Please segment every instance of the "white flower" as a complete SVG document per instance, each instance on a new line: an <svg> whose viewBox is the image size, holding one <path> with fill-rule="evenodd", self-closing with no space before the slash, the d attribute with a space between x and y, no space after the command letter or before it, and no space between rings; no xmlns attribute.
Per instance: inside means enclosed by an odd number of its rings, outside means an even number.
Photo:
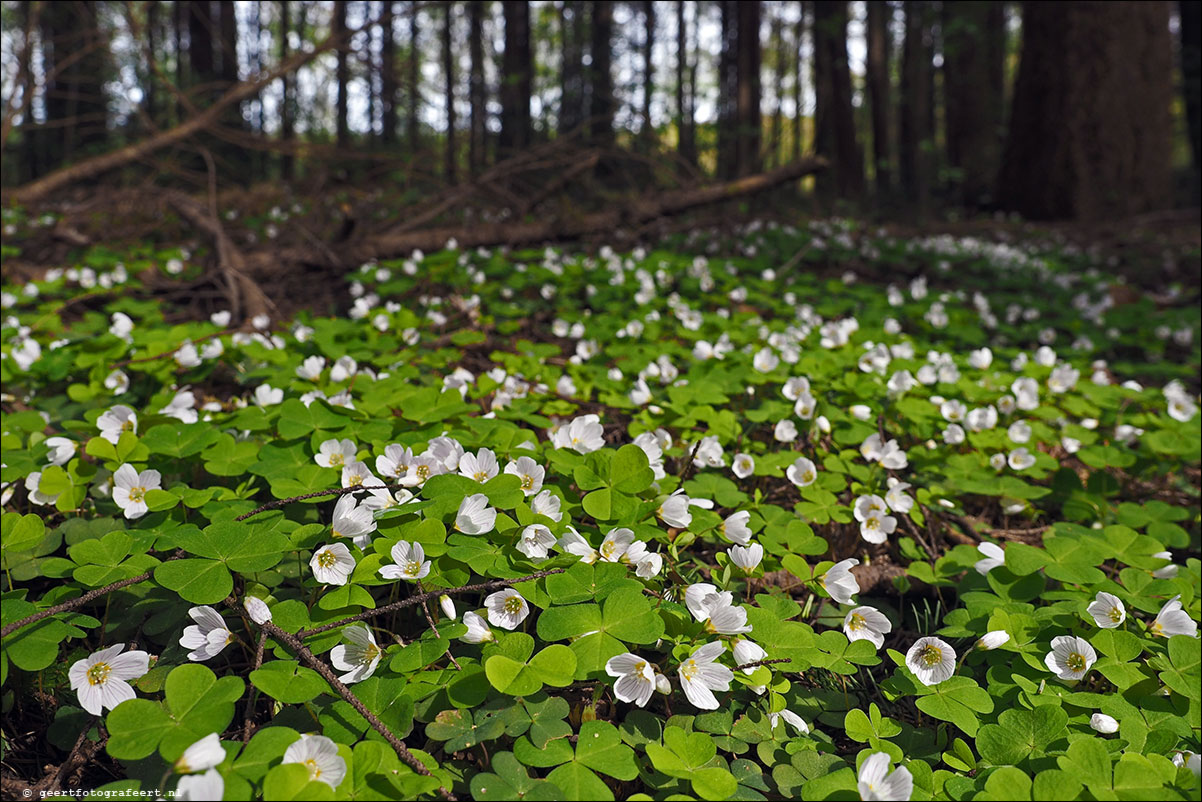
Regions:
<svg viewBox="0 0 1202 802"><path fill-rule="evenodd" d="M460 458L458 466L458 471L460 475L473 479L482 484L498 475L500 469L498 461L493 451L487 448L482 448L475 454L468 452L463 454Z"/></svg>
<svg viewBox="0 0 1202 802"><path fill-rule="evenodd" d="M341 468L355 460L357 448L354 442L349 439L330 439L323 442L319 448L319 452L315 457L316 464L323 467Z"/></svg>
<svg viewBox="0 0 1202 802"><path fill-rule="evenodd" d="M734 675L730 669L714 662L720 656L725 652L726 646L720 641L714 641L697 648L680 666L678 671L679 679L688 699L695 707L705 710L718 709L720 705L713 693L714 690L727 691Z"/></svg>
<svg viewBox="0 0 1202 802"><path fill-rule="evenodd" d="M999 648L1010 640L1010 636L1005 630L994 630L987 633L979 639L976 645L979 649L987 651Z"/></svg>
<svg viewBox="0 0 1202 802"><path fill-rule="evenodd" d="M460 640L469 643L481 643L494 640L493 634L484 619L476 613L472 611L468 611L464 613L463 622L467 627L467 631L464 635L460 636Z"/></svg>
<svg viewBox="0 0 1202 802"><path fill-rule="evenodd" d="M1096 594L1096 599L1087 607L1087 611L1093 618L1098 626L1105 629L1116 628L1122 625L1126 618L1125 607L1120 599L1109 593L1100 591Z"/></svg>
<svg viewBox="0 0 1202 802"><path fill-rule="evenodd" d="M557 544L560 549L568 553L579 556L582 562L589 564L595 563L601 555L573 528L569 526L567 531L560 538Z"/></svg>
<svg viewBox="0 0 1202 802"><path fill-rule="evenodd" d="M539 493L542 487L546 470L530 457L524 456L506 465L504 473L518 476L521 482L520 486L525 496L534 496Z"/></svg>
<svg viewBox="0 0 1202 802"><path fill-rule="evenodd" d="M1184 767L1188 768L1197 779L1202 773L1202 757L1197 753L1187 750L1173 753L1171 760L1174 766L1179 768Z"/></svg>
<svg viewBox="0 0 1202 802"><path fill-rule="evenodd" d="M784 443L792 442L796 440L798 436L798 431L795 423L790 419L786 418L777 422L774 428L774 438L778 441Z"/></svg>
<svg viewBox="0 0 1202 802"><path fill-rule="evenodd" d="M1189 397L1179 396L1168 399L1167 412L1170 417L1180 422L1189 422L1197 413L1198 408Z"/></svg>
<svg viewBox="0 0 1202 802"><path fill-rule="evenodd" d="M548 490L541 490L530 502L530 507L532 512L537 515L543 515L558 523L562 518L562 514L560 511L561 501L559 497L553 494Z"/></svg>
<svg viewBox="0 0 1202 802"><path fill-rule="evenodd" d="M114 445L118 443L121 434L125 431L137 432L137 415L130 407L122 405L116 405L101 415L97 420L100 436Z"/></svg>
<svg viewBox="0 0 1202 802"><path fill-rule="evenodd" d="M878 650L883 644L885 635L891 631L891 623L886 616L871 606L861 606L853 609L847 613L843 623L843 630L849 641L862 640L869 640Z"/></svg>
<svg viewBox="0 0 1202 802"><path fill-rule="evenodd" d="M1024 421L1019 420L1012 423L1007 430L1007 435L1010 440L1015 443L1022 444L1028 443L1032 435L1032 430L1030 425Z"/></svg>
<svg viewBox="0 0 1202 802"><path fill-rule="evenodd" d="M531 524L523 529L521 536L515 547L532 560L541 560L547 557L551 548L555 546L557 541L554 535L546 526L539 524Z"/></svg>
<svg viewBox="0 0 1202 802"><path fill-rule="evenodd" d="M671 527L682 529L686 528L692 523L692 516L689 510L689 497L678 491L663 501L657 513L662 520Z"/></svg>
<svg viewBox="0 0 1202 802"><path fill-rule="evenodd" d="M38 505L43 505L54 504L60 494L50 495L42 492L39 488L42 471L33 471L26 478L24 484L29 494L28 498L31 503Z"/></svg>
<svg viewBox="0 0 1202 802"><path fill-rule="evenodd" d="M124 394L128 390L130 383L127 374L120 370L114 370L107 375L103 382L104 386L116 395Z"/></svg>
<svg viewBox="0 0 1202 802"><path fill-rule="evenodd" d="M1150 628L1151 634L1167 637L1175 635L1186 635L1194 638L1197 634L1198 626L1183 609L1179 595L1174 597L1165 604L1159 612Z"/></svg>
<svg viewBox="0 0 1202 802"><path fill-rule="evenodd" d="M861 800L868 802L891 800L905 802L910 799L913 791L913 778L909 770L901 766L889 772L890 756L884 752L875 752L867 757L860 766L857 778L857 786Z"/></svg>
<svg viewBox="0 0 1202 802"><path fill-rule="evenodd" d="M358 505L352 494L348 493L340 497L336 504L331 525L332 536L336 538L350 537L357 546L363 550L370 541L370 533L376 531L377 526L372 516L371 509L364 505Z"/></svg>
<svg viewBox="0 0 1202 802"><path fill-rule="evenodd" d="M810 727L800 716L785 708L778 713L770 713L769 718L770 727L775 728L778 722L783 721L790 726L793 727L798 734L805 735L810 733Z"/></svg>
<svg viewBox="0 0 1202 802"><path fill-rule="evenodd" d="M1051 641L1052 650L1045 657L1045 665L1061 679L1074 681L1082 679L1087 673L1097 658L1096 652L1088 642L1081 638L1073 636L1059 636Z"/></svg>
<svg viewBox="0 0 1202 802"><path fill-rule="evenodd" d="M221 745L220 737L216 732L210 734L191 744L175 762L173 767L175 772L182 774L188 774L204 772L221 764L225 760L226 754Z"/></svg>
<svg viewBox="0 0 1202 802"><path fill-rule="evenodd" d="M74 663L69 670L68 675L71 689L77 691L80 704L89 714L101 715L104 708L112 709L122 702L136 697L128 681L142 677L149 670L149 653L142 651L132 651L121 655L126 644L118 644L94 653Z"/></svg>
<svg viewBox="0 0 1202 802"><path fill-rule="evenodd" d="M1005 564L1004 553L1000 546L992 543L984 542L979 544L977 548L980 553L984 555L984 559L977 561L974 565L975 570L980 574L985 575L995 568Z"/></svg>
<svg viewBox="0 0 1202 802"><path fill-rule="evenodd" d="M748 546L732 546L728 552L730 561L748 574L752 573L759 565L762 560L764 551L760 544L752 544Z"/></svg>
<svg viewBox="0 0 1202 802"><path fill-rule="evenodd" d="M345 381L357 373L358 369L357 362L349 356L343 356L338 358L331 369L330 380L335 383L339 383Z"/></svg>
<svg viewBox="0 0 1202 802"><path fill-rule="evenodd" d="M455 620L457 617L457 611L453 600L447 594L442 594L439 598L439 603L442 611L445 617L451 620Z"/></svg>
<svg viewBox="0 0 1202 802"><path fill-rule="evenodd" d="M301 365L296 368L296 374L299 378L311 381L315 381L319 380L326 364L326 359L318 355L314 355L306 358Z"/></svg>
<svg viewBox="0 0 1202 802"><path fill-rule="evenodd" d="M719 528L721 534L734 543L745 546L749 543L752 533L748 524L750 517L750 512L741 510L733 513L725 519Z"/></svg>
<svg viewBox="0 0 1202 802"><path fill-rule="evenodd" d="M1118 721L1112 717L1108 715L1100 713L1096 713L1091 716L1090 723L1090 727L1099 733L1105 735L1112 734L1118 731L1119 727Z"/></svg>
<svg viewBox="0 0 1202 802"><path fill-rule="evenodd" d="M822 577L822 585L832 599L842 604L847 604L851 602L853 596L861 592L857 581L849 569L857 563L856 559L848 558L837 563L829 569Z"/></svg>
<svg viewBox="0 0 1202 802"><path fill-rule="evenodd" d="M734 456L732 463L732 471L736 477L742 479L752 475L755 469L755 459L746 453L739 453Z"/></svg>
<svg viewBox="0 0 1202 802"><path fill-rule="evenodd" d="M425 559L424 549L420 543L401 540L392 547L390 554L395 564L382 566L378 572L383 577L389 579L403 579L409 581L417 581L428 575L431 568L431 562Z"/></svg>
<svg viewBox="0 0 1202 802"><path fill-rule="evenodd" d="M116 312L111 315L111 324L109 328L109 332L120 339L129 340L130 335L134 328L134 324L131 318L123 312Z"/></svg>
<svg viewBox="0 0 1202 802"><path fill-rule="evenodd" d="M753 368L757 371L763 373L768 373L775 369L779 364L780 360L778 355L770 348L765 347L756 352L753 358Z"/></svg>
<svg viewBox="0 0 1202 802"><path fill-rule="evenodd" d="M222 776L216 768L211 768L202 774L182 776L178 781L173 799L182 802L206 802L222 799L224 792L224 781Z"/></svg>
<svg viewBox="0 0 1202 802"><path fill-rule="evenodd" d="M737 666L742 666L760 661L767 657L767 652L757 644L750 640L740 639L733 646L734 659ZM752 675L759 666L753 666L748 668L742 668L743 674Z"/></svg>
<svg viewBox="0 0 1202 802"><path fill-rule="evenodd" d="M112 498L123 511L124 517L128 519L138 519L150 511L144 498L150 490L161 489L161 475L158 470L148 469L139 473L132 465L125 463L117 469L113 476Z"/></svg>
<svg viewBox="0 0 1202 802"><path fill-rule="evenodd" d="M942 436L946 444L951 445L958 445L964 442L966 438L966 434L963 428L958 424L953 424L948 425L944 430Z"/></svg>
<svg viewBox="0 0 1202 802"><path fill-rule="evenodd" d="M809 391L810 387L810 383L808 379L804 377L791 377L785 383L782 388L782 394L787 400L796 401L800 398L802 394Z"/></svg>
<svg viewBox="0 0 1202 802"><path fill-rule="evenodd" d="M485 604L488 609L488 619L490 624L510 630L516 629L529 614L530 610L528 603L517 591L512 588L508 588L488 595L485 600Z"/></svg>
<svg viewBox="0 0 1202 802"><path fill-rule="evenodd" d="M566 426L561 426L552 434L551 441L555 448L570 448L582 454L586 454L604 447L604 430L600 422L599 416L595 414L588 414L574 419Z"/></svg>
<svg viewBox="0 0 1202 802"><path fill-rule="evenodd" d="M993 359L993 355L991 351L987 346L971 351L969 355L969 364L973 367L982 370L987 369L991 364Z"/></svg>
<svg viewBox="0 0 1202 802"><path fill-rule="evenodd" d="M221 615L212 606L194 606L189 611L189 615L197 624L186 627L179 641L180 645L189 650L188 659L192 661L205 661L219 654L235 637L227 627Z"/></svg>
<svg viewBox="0 0 1202 802"><path fill-rule="evenodd" d="M1159 579L1173 579L1177 574L1180 567L1170 561L1168 564L1153 571L1153 577ZM1172 554L1168 551L1163 551L1152 554L1151 557L1172 561Z"/></svg>
<svg viewBox="0 0 1202 802"><path fill-rule="evenodd" d="M885 496L885 501L891 511L901 514L905 514L909 513L915 503L914 499L904 492L912 486L904 482L899 482L890 477L889 489Z"/></svg>
<svg viewBox="0 0 1202 802"><path fill-rule="evenodd" d="M363 461L354 461L342 466L341 481L343 488L367 486L380 486L384 484L373 474L368 466Z"/></svg>
<svg viewBox="0 0 1202 802"><path fill-rule="evenodd" d="M1034 465L1036 461L1035 457L1029 453L1028 449L1024 447L1020 447L1011 452L1008 457L1007 461L1011 469L1018 471L1024 470Z"/></svg>
<svg viewBox="0 0 1202 802"><path fill-rule="evenodd" d="M966 417L966 423L970 431L978 432L994 428L997 424L998 418L998 414L996 408L992 405L982 408L976 408L970 411Z"/></svg>
<svg viewBox="0 0 1202 802"><path fill-rule="evenodd" d="M658 575L662 568L662 557L657 553L643 550L635 559L631 560L635 568L636 576L643 579L650 579ZM630 552L628 551L627 557L630 558ZM642 546L641 542L636 545Z"/></svg>
<svg viewBox="0 0 1202 802"><path fill-rule="evenodd" d="M796 459L786 470L786 476L791 483L798 487L805 487L813 484L816 479L817 469L815 463L811 460L803 456Z"/></svg>
<svg viewBox="0 0 1202 802"><path fill-rule="evenodd" d="M498 512L488 505L488 496L479 493L470 495L463 499L456 514L454 527L457 531L467 534L483 534L493 530Z"/></svg>
<svg viewBox="0 0 1202 802"><path fill-rule="evenodd" d="M909 465L905 452L901 450L896 440L890 440L883 442L879 434L872 434L861 444L860 449L862 455L866 460L878 462L888 470L899 470Z"/></svg>
<svg viewBox="0 0 1202 802"><path fill-rule="evenodd" d="M344 683L356 683L366 679L373 674L382 656L382 651L378 646L373 634L366 625L359 624L347 627L343 632L343 637L350 641L350 645L338 644L330 651L330 662L336 670L346 672L338 678Z"/></svg>
<svg viewBox="0 0 1202 802"><path fill-rule="evenodd" d="M278 388L274 388L267 384L262 384L257 387L254 392L254 401L258 406L263 407L280 404L283 400L283 390Z"/></svg>
<svg viewBox="0 0 1202 802"><path fill-rule="evenodd" d="M801 394L795 401L793 409L796 416L803 420L808 420L812 418L816 407L816 400L813 395L806 391Z"/></svg>
<svg viewBox="0 0 1202 802"><path fill-rule="evenodd" d="M263 600L257 597L247 595L243 600L243 604L252 621L257 624L261 625L272 620L272 615L268 606Z"/></svg>
<svg viewBox="0 0 1202 802"><path fill-rule="evenodd" d="M929 686L945 681L954 674L956 655L951 646L939 638L931 637L923 637L916 641L906 653L906 665L922 684Z"/></svg>
<svg viewBox="0 0 1202 802"><path fill-rule="evenodd" d="M872 416L872 410L868 405L858 404L849 407L849 412L857 419L863 421L869 420Z"/></svg>
<svg viewBox="0 0 1202 802"><path fill-rule="evenodd" d="M733 595L730 591L718 592L714 586L707 583L695 583L686 589L685 598L686 606L698 622L705 622L707 631L725 635L740 634L752 631L752 627L746 624L747 614L745 609L733 605Z"/></svg>
<svg viewBox="0 0 1202 802"><path fill-rule="evenodd" d="M181 368L190 368L195 367L201 364L201 359L198 351L195 345L189 340L185 340L174 353L174 360Z"/></svg>
<svg viewBox="0 0 1202 802"><path fill-rule="evenodd" d="M605 666L606 674L616 678L614 689L615 697L621 701L634 703L643 708L650 699L656 688L656 673L653 665L648 661L632 653L628 652L609 658Z"/></svg>
<svg viewBox="0 0 1202 802"><path fill-rule="evenodd" d="M325 584L344 585L355 567L355 561L347 547L342 542L323 546L315 551L309 563L318 582Z"/></svg>
<svg viewBox="0 0 1202 802"><path fill-rule="evenodd" d="M887 536L896 530L897 522L896 518L879 512L873 512L865 517L860 523L860 532L863 539L869 543L878 544L883 543L887 540Z"/></svg>
<svg viewBox="0 0 1202 802"><path fill-rule="evenodd" d="M77 444L73 441L67 438L59 436L47 438L44 442L49 449L47 456L47 464L61 466L68 462L75 453L77 449Z"/></svg>
<svg viewBox="0 0 1202 802"><path fill-rule="evenodd" d="M606 535L599 550L600 559L609 562L619 562L633 543L634 537L632 530L625 528L615 528Z"/></svg>
<svg viewBox="0 0 1202 802"><path fill-rule="evenodd" d="M282 760L282 764L298 763L308 768L310 781L321 781L336 789L347 773L346 761L339 755L336 743L328 737L318 735L302 734L299 740L287 747Z"/></svg>

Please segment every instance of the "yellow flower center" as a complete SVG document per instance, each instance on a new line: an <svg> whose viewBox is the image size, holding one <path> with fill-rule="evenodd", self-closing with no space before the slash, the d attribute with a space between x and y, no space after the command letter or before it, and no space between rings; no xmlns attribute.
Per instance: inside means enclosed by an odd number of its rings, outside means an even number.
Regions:
<svg viewBox="0 0 1202 802"><path fill-rule="evenodd" d="M1086 660L1081 654L1073 653L1068 656L1066 663L1067 667L1072 671L1076 672L1083 671L1086 666Z"/></svg>
<svg viewBox="0 0 1202 802"><path fill-rule="evenodd" d="M487 481L488 477L487 472L482 470L476 472L472 477L478 482L483 483Z"/></svg>
<svg viewBox="0 0 1202 802"><path fill-rule="evenodd" d="M364 477L360 475L354 475L348 478L348 486L353 487L362 485Z"/></svg>
<svg viewBox="0 0 1202 802"><path fill-rule="evenodd" d="M854 631L862 630L866 626L864 617L857 613L852 615L848 623L848 628Z"/></svg>
<svg viewBox="0 0 1202 802"><path fill-rule="evenodd" d="M324 568L328 568L334 565L336 561L334 554L330 551L322 551L318 556L318 564Z"/></svg>
<svg viewBox="0 0 1202 802"><path fill-rule="evenodd" d="M533 479L529 476L524 475L520 477L521 481L520 485L521 489L526 490L531 489L533 485Z"/></svg>
<svg viewBox="0 0 1202 802"><path fill-rule="evenodd" d="M933 645L927 645L922 651L920 658L923 663L927 666L934 666L942 663L942 650Z"/></svg>
<svg viewBox="0 0 1202 802"><path fill-rule="evenodd" d="M121 431L131 431L135 428L132 419L128 419L122 423Z"/></svg>
<svg viewBox="0 0 1202 802"><path fill-rule="evenodd" d="M1120 611L1117 607L1111 607L1108 614L1110 620L1117 624L1121 619L1122 615Z"/></svg>
<svg viewBox="0 0 1202 802"><path fill-rule="evenodd" d="M517 596L511 596L505 602L504 607L505 611L511 614L517 614L521 611L523 603L521 598Z"/></svg>
<svg viewBox="0 0 1202 802"><path fill-rule="evenodd" d="M316 780L321 777L322 771L313 758L309 758L303 763L309 771L311 780Z"/></svg>
<svg viewBox="0 0 1202 802"><path fill-rule="evenodd" d="M329 460L331 466L340 466L344 464L344 455L340 453L337 453L330 455Z"/></svg>
<svg viewBox="0 0 1202 802"><path fill-rule="evenodd" d="M412 560L407 562L404 569L406 573L416 576L421 570L422 565L420 561Z"/></svg>
<svg viewBox="0 0 1202 802"><path fill-rule="evenodd" d="M90 667L87 671L87 679L90 685L94 686L105 684L112 671L111 667L108 663L100 662Z"/></svg>
<svg viewBox="0 0 1202 802"><path fill-rule="evenodd" d="M694 679L700 671L698 667L691 657L682 664L680 671L683 678L690 681Z"/></svg>
<svg viewBox="0 0 1202 802"><path fill-rule="evenodd" d="M142 487L134 487L129 490L129 499L134 502L142 502L146 493L146 489Z"/></svg>
<svg viewBox="0 0 1202 802"><path fill-rule="evenodd" d="M424 482L429 476L430 471L429 466L425 465L419 465L416 470L416 473L419 479Z"/></svg>

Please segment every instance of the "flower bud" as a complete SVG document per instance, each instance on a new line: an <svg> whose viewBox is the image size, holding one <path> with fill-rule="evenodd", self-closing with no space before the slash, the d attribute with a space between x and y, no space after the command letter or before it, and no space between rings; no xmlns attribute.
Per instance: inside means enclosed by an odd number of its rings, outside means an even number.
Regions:
<svg viewBox="0 0 1202 802"><path fill-rule="evenodd" d="M244 606L247 612L254 623L261 625L272 620L272 615L267 605L263 600L253 596L246 596L244 599Z"/></svg>
<svg viewBox="0 0 1202 802"><path fill-rule="evenodd" d="M655 687L657 692L664 695L669 695L672 689L668 678L662 674L657 673L655 677Z"/></svg>
<svg viewBox="0 0 1202 802"><path fill-rule="evenodd" d="M1010 638L1009 634L1003 630L990 631L978 641L977 647L983 650L993 650L998 648L1008 642Z"/></svg>
<svg viewBox="0 0 1202 802"><path fill-rule="evenodd" d="M1119 724L1116 719L1108 715L1100 713L1094 713L1090 720L1090 726L1096 731L1101 734L1112 734L1119 730Z"/></svg>
<svg viewBox="0 0 1202 802"><path fill-rule="evenodd" d="M443 613L448 619L453 620L457 619L457 612L453 601L448 595L444 594L439 596L439 603Z"/></svg>

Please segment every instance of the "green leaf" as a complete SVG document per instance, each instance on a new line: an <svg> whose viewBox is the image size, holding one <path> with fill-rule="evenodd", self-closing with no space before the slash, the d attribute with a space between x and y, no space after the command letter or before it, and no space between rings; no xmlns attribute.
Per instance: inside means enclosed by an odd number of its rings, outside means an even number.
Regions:
<svg viewBox="0 0 1202 802"><path fill-rule="evenodd" d="M296 661L274 660L267 663L261 668L251 672L249 678L253 685L267 695L285 704L299 704L310 701L323 693L329 692L329 687L317 672L301 666Z"/></svg>
<svg viewBox="0 0 1202 802"><path fill-rule="evenodd" d="M110 756L119 760L139 760L154 753L163 737L176 726L161 704L144 699L133 699L122 702L106 716L105 725L110 735L106 748Z"/></svg>
<svg viewBox="0 0 1202 802"><path fill-rule="evenodd" d="M154 570L154 580L164 587L176 592L185 600L194 604L214 604L226 598L233 589L233 578L226 566L215 560L186 558L164 562Z"/></svg>

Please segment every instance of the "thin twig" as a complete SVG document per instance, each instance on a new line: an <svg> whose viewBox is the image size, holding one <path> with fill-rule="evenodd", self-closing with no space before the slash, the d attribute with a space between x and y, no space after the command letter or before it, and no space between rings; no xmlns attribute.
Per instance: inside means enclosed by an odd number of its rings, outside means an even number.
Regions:
<svg viewBox="0 0 1202 802"><path fill-rule="evenodd" d="M333 495L342 495L367 490L376 490L383 489L392 490L404 487L403 485L395 484L394 485L356 486L348 488L335 488L277 500L263 505L234 519L239 522L264 512L282 507L294 502L319 497Z"/></svg>
<svg viewBox="0 0 1202 802"><path fill-rule="evenodd" d="M541 571L525 576L512 579L501 579L453 588L424 592L372 610L368 610L315 628L298 632L297 637L302 639L341 627L348 624L366 620L420 603L437 595L444 594L479 592L493 590L539 579L546 576L566 572L565 568L555 568Z"/></svg>
<svg viewBox="0 0 1202 802"><path fill-rule="evenodd" d="M791 662L791 659L785 658L780 658L776 659L766 659L754 661L738 665L734 668L737 670L752 668L765 665L784 663Z"/></svg>

